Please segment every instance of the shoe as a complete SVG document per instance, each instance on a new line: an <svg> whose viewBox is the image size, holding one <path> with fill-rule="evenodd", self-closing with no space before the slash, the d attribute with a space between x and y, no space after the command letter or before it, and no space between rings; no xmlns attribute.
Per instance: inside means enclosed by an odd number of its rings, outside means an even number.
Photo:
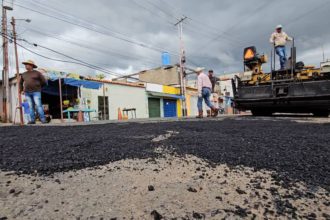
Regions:
<svg viewBox="0 0 330 220"><path fill-rule="evenodd" d="M196 118L203 118L203 111L199 111L198 117L197 115Z"/></svg>
<svg viewBox="0 0 330 220"><path fill-rule="evenodd" d="M212 109L212 117L217 117L219 112L219 109L214 107Z"/></svg>
<svg viewBox="0 0 330 220"><path fill-rule="evenodd" d="M207 110L207 117L211 117L211 110Z"/></svg>
<svg viewBox="0 0 330 220"><path fill-rule="evenodd" d="M36 122L32 121L31 121L26 124L33 125L31 124L36 124Z"/></svg>

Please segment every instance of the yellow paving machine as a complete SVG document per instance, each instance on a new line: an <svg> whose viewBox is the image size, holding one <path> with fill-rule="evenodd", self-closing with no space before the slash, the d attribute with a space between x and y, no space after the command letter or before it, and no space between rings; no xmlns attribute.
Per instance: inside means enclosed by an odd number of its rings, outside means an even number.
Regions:
<svg viewBox="0 0 330 220"><path fill-rule="evenodd" d="M320 67L308 66L301 62L296 62L296 49L293 44L291 51L291 56L287 62L287 67L283 70L275 70L275 54L272 53L271 64L271 73L265 73L262 68L262 65L268 62L267 56L258 54L255 47L249 47L244 49L243 57L244 61L244 72L234 78L232 81L234 93L234 99L235 107L240 110L251 110L252 114L256 116L269 116L275 113L311 113L315 116L328 117L330 110L330 61L321 63Z"/></svg>

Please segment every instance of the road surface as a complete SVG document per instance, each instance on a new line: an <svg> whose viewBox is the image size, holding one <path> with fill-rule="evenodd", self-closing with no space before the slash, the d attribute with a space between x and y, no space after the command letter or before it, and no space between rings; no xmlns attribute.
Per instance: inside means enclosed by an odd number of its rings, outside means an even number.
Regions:
<svg viewBox="0 0 330 220"><path fill-rule="evenodd" d="M253 219L266 218L291 218L330 219L330 147L330 119L301 118L297 117L275 118L258 118L247 116L215 119L150 122L116 123L84 126L48 126L0 127L0 219L56 219L60 218L69 219L203 219L241 218Z"/></svg>

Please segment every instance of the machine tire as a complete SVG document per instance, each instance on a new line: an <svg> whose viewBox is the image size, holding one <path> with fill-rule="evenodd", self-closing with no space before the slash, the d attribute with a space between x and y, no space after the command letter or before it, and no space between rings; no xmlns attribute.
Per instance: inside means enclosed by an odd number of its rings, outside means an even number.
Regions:
<svg viewBox="0 0 330 220"><path fill-rule="evenodd" d="M327 110L320 110L318 111L314 111L313 114L315 117L329 117L329 111Z"/></svg>
<svg viewBox="0 0 330 220"><path fill-rule="evenodd" d="M271 111L259 110L251 110L253 116L272 116L273 113Z"/></svg>

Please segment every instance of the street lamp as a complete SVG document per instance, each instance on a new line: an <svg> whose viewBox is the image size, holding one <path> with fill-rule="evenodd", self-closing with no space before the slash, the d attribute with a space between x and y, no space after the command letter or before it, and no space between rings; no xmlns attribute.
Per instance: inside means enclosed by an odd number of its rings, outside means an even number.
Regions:
<svg viewBox="0 0 330 220"><path fill-rule="evenodd" d="M32 22L31 21L31 19L16 19L14 18L15 21L24 21L28 23Z"/></svg>
<svg viewBox="0 0 330 220"><path fill-rule="evenodd" d="M13 10L13 0L9 1L2 0L2 8L6 10Z"/></svg>
<svg viewBox="0 0 330 220"><path fill-rule="evenodd" d="M28 23L32 22L31 21L30 19L15 19L13 16L11 22L13 30L14 48L15 52L16 64L16 76L18 96L19 105L17 108L19 109L20 117L20 124L21 126L24 125L23 115L22 106L22 98L20 88L20 84L21 78L19 72L19 65L17 47L17 38L16 29L15 27L16 21L22 20Z"/></svg>

